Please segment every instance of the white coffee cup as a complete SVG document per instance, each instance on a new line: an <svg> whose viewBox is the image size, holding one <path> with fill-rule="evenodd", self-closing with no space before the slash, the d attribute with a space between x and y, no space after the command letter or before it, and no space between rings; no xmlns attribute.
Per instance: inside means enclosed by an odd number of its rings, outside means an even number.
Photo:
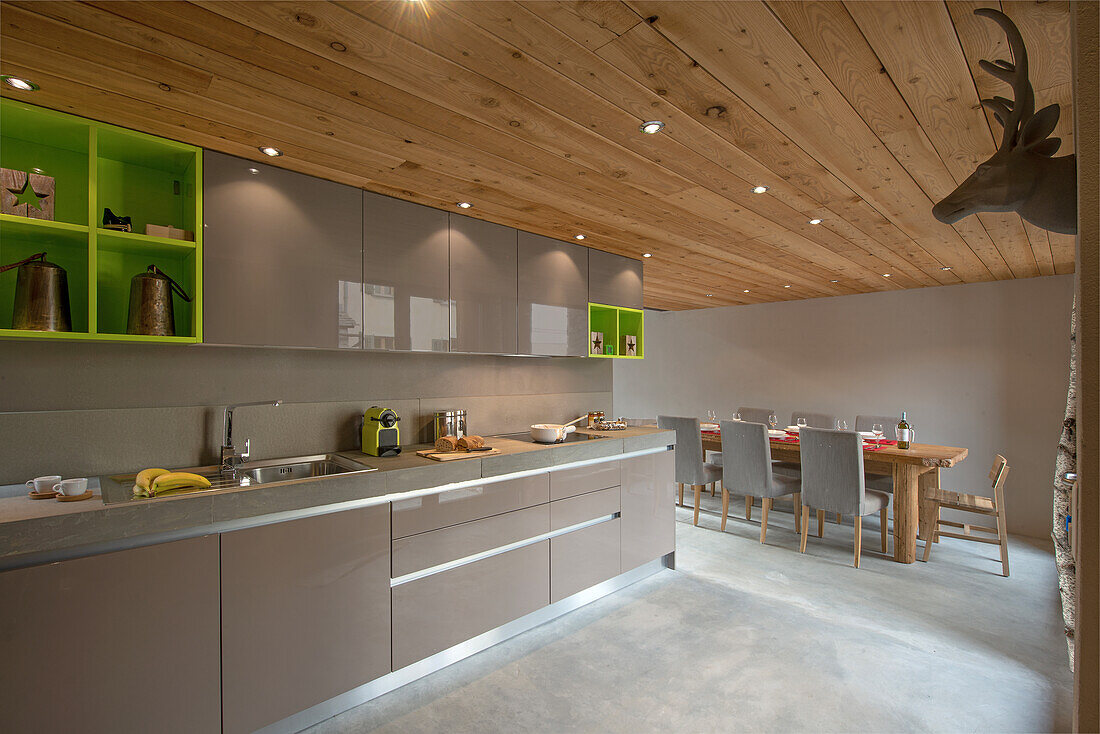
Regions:
<svg viewBox="0 0 1100 734"><path fill-rule="evenodd" d="M25 483L27 487L32 488L34 492L41 494L47 494L54 490L54 485L61 481L61 476L57 475L48 475L39 477L29 480Z"/></svg>
<svg viewBox="0 0 1100 734"><path fill-rule="evenodd" d="M54 485L53 489L63 495L68 496L76 496L86 494L88 481L87 478L73 478L64 480Z"/></svg>

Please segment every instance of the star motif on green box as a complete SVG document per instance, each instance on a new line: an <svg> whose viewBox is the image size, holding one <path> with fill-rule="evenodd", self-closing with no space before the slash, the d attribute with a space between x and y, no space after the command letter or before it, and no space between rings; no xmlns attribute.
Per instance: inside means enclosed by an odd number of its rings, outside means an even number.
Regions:
<svg viewBox="0 0 1100 734"><path fill-rule="evenodd" d="M21 189L8 188L11 194L15 195L16 205L26 204L39 210L43 209L41 202L49 194L41 195L34 191L30 183L30 175L27 173L24 183Z"/></svg>

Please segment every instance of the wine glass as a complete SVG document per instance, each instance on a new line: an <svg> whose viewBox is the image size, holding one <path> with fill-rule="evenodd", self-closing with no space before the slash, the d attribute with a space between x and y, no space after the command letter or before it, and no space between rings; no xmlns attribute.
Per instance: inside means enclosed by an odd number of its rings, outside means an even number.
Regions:
<svg viewBox="0 0 1100 734"><path fill-rule="evenodd" d="M848 430L847 422L843 419L837 418L835 426L836 430Z"/></svg>
<svg viewBox="0 0 1100 734"><path fill-rule="evenodd" d="M883 425L879 423L876 423L872 425L871 431L876 441L882 441L884 434L884 429Z"/></svg>
<svg viewBox="0 0 1100 734"><path fill-rule="evenodd" d="M717 413L713 410L707 410L706 415L708 422L714 423L717 422Z"/></svg>
<svg viewBox="0 0 1100 734"><path fill-rule="evenodd" d="M805 417L798 417L796 421L797 426L800 430L803 428L807 427L807 421Z"/></svg>
<svg viewBox="0 0 1100 734"><path fill-rule="evenodd" d="M768 418L768 424L772 430L777 430L778 420L776 414L770 414Z"/></svg>
<svg viewBox="0 0 1100 734"><path fill-rule="evenodd" d="M734 412L732 416L732 420L736 422L740 422L742 420L740 412Z"/></svg>

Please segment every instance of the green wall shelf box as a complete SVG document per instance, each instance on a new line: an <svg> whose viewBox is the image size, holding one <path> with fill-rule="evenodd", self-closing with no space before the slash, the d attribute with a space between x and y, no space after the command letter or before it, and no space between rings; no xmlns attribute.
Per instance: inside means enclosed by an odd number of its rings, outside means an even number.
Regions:
<svg viewBox="0 0 1100 734"><path fill-rule="evenodd" d="M14 262L44 250L48 260L66 269L73 326L73 332L37 332L11 329L16 272L0 274L0 337L122 341L153 343L198 343L202 341L202 153L200 148L4 98L0 100L0 167L50 175L56 182L54 221L0 214L0 265ZM153 263L180 283L193 299L189 304L178 298L174 302L176 337L126 335L130 280ZM194 232L195 242L144 235L146 224L167 225ZM133 219L133 233L101 228L103 208Z"/></svg>
<svg viewBox="0 0 1100 734"><path fill-rule="evenodd" d="M588 357L610 359L644 359L644 315L642 310L594 303L589 303L589 332L599 332L603 334L605 354L593 354L590 346ZM623 353L620 335L630 335L636 338L636 354L629 356ZM605 353L608 349L616 353Z"/></svg>

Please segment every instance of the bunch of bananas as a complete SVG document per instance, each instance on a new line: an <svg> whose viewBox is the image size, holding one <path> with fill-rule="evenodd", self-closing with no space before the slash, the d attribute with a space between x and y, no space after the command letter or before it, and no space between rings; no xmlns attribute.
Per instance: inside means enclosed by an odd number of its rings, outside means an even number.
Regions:
<svg viewBox="0 0 1100 734"><path fill-rule="evenodd" d="M187 472L171 472L165 469L157 468L150 468L137 473L133 490L134 495L140 497L152 497L165 492L189 488L206 488L211 486L211 482L206 478L196 474Z"/></svg>

